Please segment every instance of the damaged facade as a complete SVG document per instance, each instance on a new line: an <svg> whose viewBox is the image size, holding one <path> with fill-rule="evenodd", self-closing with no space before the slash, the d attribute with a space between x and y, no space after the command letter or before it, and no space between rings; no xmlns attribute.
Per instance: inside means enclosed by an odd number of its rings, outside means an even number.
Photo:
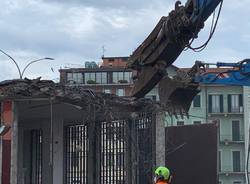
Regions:
<svg viewBox="0 0 250 184"><path fill-rule="evenodd" d="M5 81L0 83L0 95L2 103L2 124L11 126L10 131L2 137L1 156L2 169L1 170L1 178L2 184L30 184L50 183L57 184L68 183L72 184L79 183L137 183L139 178L143 178L143 182L147 182L151 181L152 175L151 169L155 163L154 150L154 140L153 133L154 111L156 107L151 100L145 100L135 101L131 99L120 98L110 94L98 93L78 87L67 87L56 84L50 81L32 80L19 80ZM142 167L142 172L138 172L138 166ZM144 175L147 177L138 177Z"/></svg>

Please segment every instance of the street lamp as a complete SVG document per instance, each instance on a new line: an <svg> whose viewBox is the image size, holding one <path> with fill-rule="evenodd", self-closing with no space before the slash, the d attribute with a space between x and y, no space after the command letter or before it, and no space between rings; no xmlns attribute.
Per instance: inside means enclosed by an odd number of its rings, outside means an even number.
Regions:
<svg viewBox="0 0 250 184"><path fill-rule="evenodd" d="M28 67L32 64L42 60L54 60L54 58L46 57L44 58L43 58L31 61L25 66L21 74L20 78L22 79L22 78L24 74L24 73Z"/></svg>
<svg viewBox="0 0 250 184"><path fill-rule="evenodd" d="M32 64L42 60L54 60L54 58L47 57L31 61L26 65L22 71L22 73L18 64L13 57L12 57L8 54L2 50L0 48L0 52L1 52L14 62L14 63L16 66L18 70L20 79L22 79L24 74L24 73L28 67Z"/></svg>
<svg viewBox="0 0 250 184"><path fill-rule="evenodd" d="M20 79L22 79L21 72L19 65L17 63L14 59L15 58L13 58L5 52L4 51L0 49L0 53L1 52L8 57L13 61L17 68L19 73Z"/></svg>

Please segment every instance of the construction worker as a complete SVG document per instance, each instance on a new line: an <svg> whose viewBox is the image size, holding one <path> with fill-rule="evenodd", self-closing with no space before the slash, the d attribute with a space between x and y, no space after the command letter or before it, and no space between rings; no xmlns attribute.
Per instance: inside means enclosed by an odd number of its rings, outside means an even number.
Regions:
<svg viewBox="0 0 250 184"><path fill-rule="evenodd" d="M159 167L155 170L155 174L154 183L157 184L170 184L172 176L171 178L170 173L170 172L168 168L166 167L161 166Z"/></svg>

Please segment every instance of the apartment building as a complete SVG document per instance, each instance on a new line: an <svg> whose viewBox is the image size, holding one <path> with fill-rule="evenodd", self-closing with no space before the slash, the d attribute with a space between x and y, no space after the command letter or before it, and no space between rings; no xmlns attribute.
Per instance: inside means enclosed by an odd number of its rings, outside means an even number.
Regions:
<svg viewBox="0 0 250 184"><path fill-rule="evenodd" d="M60 74L60 82L64 85L80 85L86 87L86 89L90 89L98 92L102 92L115 94L119 96L128 96L130 91L132 87L132 70L126 68L128 57L102 57L102 65L98 66L93 62L85 62L85 68L75 68L63 69L59 70Z"/></svg>

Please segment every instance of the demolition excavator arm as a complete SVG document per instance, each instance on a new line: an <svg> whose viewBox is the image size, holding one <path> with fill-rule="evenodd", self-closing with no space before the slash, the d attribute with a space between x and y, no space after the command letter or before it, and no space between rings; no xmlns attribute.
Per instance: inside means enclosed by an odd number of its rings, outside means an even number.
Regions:
<svg viewBox="0 0 250 184"><path fill-rule="evenodd" d="M142 97L152 89L166 74L166 68L170 66L177 58L185 48L191 48L191 44L194 39L198 37L199 31L204 27L204 23L208 18L215 10L220 3L220 11L222 6L223 0L188 0L185 5L181 5L181 1L177 1L175 5L175 10L171 11L167 17L162 17L161 19L154 29L146 39L133 53L130 58L129 62L128 67L136 71L136 75L134 77L134 87L131 95L138 98ZM214 27L211 31L211 34L208 40L210 40L215 29L217 21L214 22ZM207 44L206 42L203 46ZM199 47L198 49L203 47Z"/></svg>

